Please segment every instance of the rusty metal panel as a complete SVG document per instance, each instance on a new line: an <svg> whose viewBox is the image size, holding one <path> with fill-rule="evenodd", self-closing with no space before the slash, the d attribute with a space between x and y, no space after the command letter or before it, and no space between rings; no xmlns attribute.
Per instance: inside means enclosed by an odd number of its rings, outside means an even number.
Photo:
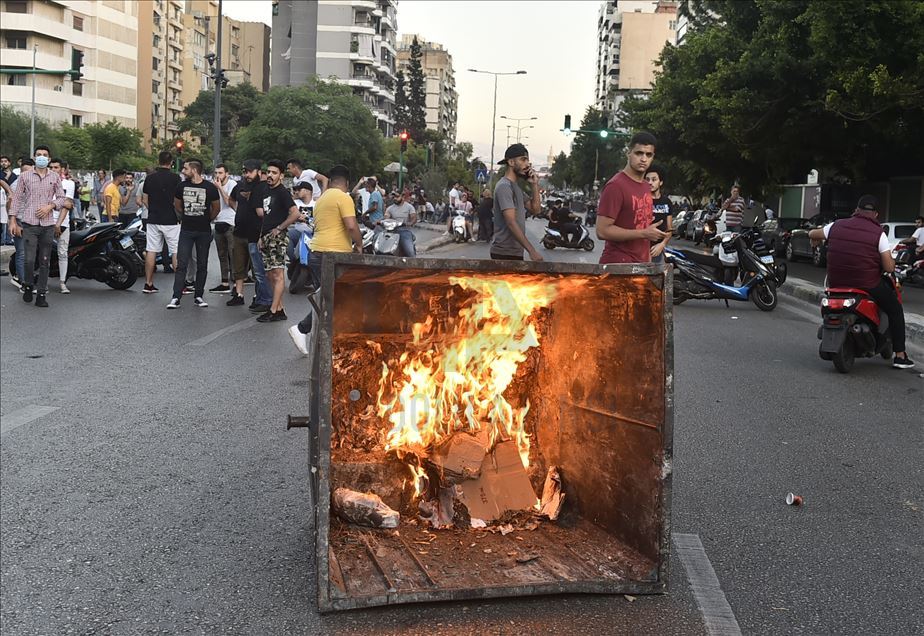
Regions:
<svg viewBox="0 0 924 636"><path fill-rule="evenodd" d="M669 570L673 403L673 347L671 273L660 265L601 265L420 258L407 259L347 254L328 255L323 259L316 355L312 359L311 417L313 426L311 453L319 609L323 612L388 604L560 593L657 594L667 590ZM534 434L547 462L560 458L572 465L565 468L565 484L573 476L572 504L579 511L559 527L549 525L525 537L544 557L521 562L498 557L522 547L524 542L485 534L472 540L482 549L468 555L462 568L446 545L435 554L414 547L415 527L401 528L401 539L384 530L348 529L330 513L332 474L350 467L332 466L334 350L338 324L384 337L405 328L379 308L395 303L396 289L425 285L445 286L448 276L469 272L489 275L544 274L594 278L601 299L568 311L606 316L608 312L625 312L614 324L628 330L626 334L608 334L606 321L591 322L579 330L569 330L566 320L550 327L550 347L537 368L537 378L567 374L568 384L560 383L559 414L543 404ZM623 360L607 368L604 348L592 350L597 365L611 383L582 385L572 382L587 364L570 365L560 346L552 351L556 332L561 343L577 338L573 347L583 347L586 340L600 336L612 344L628 337L646 338L646 348L633 360ZM613 477L604 484L599 475L576 467L584 446L594 450L601 438L608 444L604 452L596 452L589 462ZM655 359L654 371L630 386L612 381L609 372L628 379L634 366L647 364ZM627 508L608 509L605 501L593 501L593 488L611 487L614 500ZM644 314L648 323L632 334L633 320ZM599 549L576 550L569 546L573 540ZM336 297L339 290L352 289L354 298ZM649 396L657 402L655 407L641 405ZM428 539L438 547L447 535ZM407 307L407 313L420 316L421 308ZM626 509L641 511L638 515L627 514Z"/></svg>

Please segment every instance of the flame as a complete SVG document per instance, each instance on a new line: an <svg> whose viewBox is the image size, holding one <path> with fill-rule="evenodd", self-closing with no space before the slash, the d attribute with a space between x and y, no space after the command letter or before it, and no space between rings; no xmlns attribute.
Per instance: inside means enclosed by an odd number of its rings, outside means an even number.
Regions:
<svg viewBox="0 0 924 636"><path fill-rule="evenodd" d="M418 498L429 484L429 479L425 471L420 467L410 463L408 466L413 476L414 498Z"/></svg>
<svg viewBox="0 0 924 636"><path fill-rule="evenodd" d="M502 276L452 276L449 283L474 294L460 309L457 316L443 324L438 334L432 316L412 327L413 345L398 358L395 371L384 361L377 400L378 415L392 425L385 437L385 449L408 452L439 443L460 429L475 433L487 427L492 446L498 439L511 439L516 442L524 466L529 467L530 438L524 427L530 403L515 408L502 395L512 382L518 367L527 357L528 350L538 346L540 336L536 326L538 310L549 306L565 281L539 276ZM412 465L416 490L420 474Z"/></svg>

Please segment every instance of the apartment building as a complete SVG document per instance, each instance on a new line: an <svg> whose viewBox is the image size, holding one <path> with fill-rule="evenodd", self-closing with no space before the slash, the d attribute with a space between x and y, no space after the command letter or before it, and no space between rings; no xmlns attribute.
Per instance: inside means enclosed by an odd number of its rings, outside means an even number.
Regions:
<svg viewBox="0 0 924 636"><path fill-rule="evenodd" d="M86 0L0 0L0 68L32 69L35 46L35 67L40 70L63 70L71 68L74 52L83 52L83 77L76 82L66 75L35 75L36 116L53 124L62 122L77 126L114 119L125 126L137 126L137 106L139 92L137 88L139 3L123 0L90 1ZM0 103L31 113L32 75L0 74Z"/></svg>
<svg viewBox="0 0 924 636"><path fill-rule="evenodd" d="M271 86L287 86L303 84L309 77L316 76L348 85L371 111L384 135L393 136L394 83L397 60L396 41L397 23L397 0L277 0L274 4L272 39Z"/></svg>
<svg viewBox="0 0 924 636"><path fill-rule="evenodd" d="M177 135L177 120L181 118L185 102L182 98L182 70L184 43L183 0L147 0L135 3L139 7L138 53L139 65L137 81L138 92L143 98L138 101L137 112L138 128L144 137L145 145L149 148L158 146L165 140L171 139Z"/></svg>
<svg viewBox="0 0 924 636"><path fill-rule="evenodd" d="M643 1L639 0L607 0L602 4L598 20L597 57L597 70L595 96L595 107L609 114L612 126L621 103L628 95L645 94L651 90L656 68L655 63L666 44L673 44L676 40L678 9L676 0Z"/></svg>
<svg viewBox="0 0 924 636"><path fill-rule="evenodd" d="M411 34L403 34L398 45L398 65L407 77L411 54L410 49L415 36L421 49L421 64L425 79L426 105L426 124L427 128L438 132L445 136L451 144L455 144L457 118L458 98L451 55L442 45L424 40L422 37Z"/></svg>

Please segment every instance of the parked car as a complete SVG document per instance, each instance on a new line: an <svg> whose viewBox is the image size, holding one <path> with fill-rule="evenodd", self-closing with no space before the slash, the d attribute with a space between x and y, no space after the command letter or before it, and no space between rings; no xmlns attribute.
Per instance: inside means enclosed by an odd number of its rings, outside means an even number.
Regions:
<svg viewBox="0 0 924 636"><path fill-rule="evenodd" d="M914 224L910 222L887 222L882 224L882 229L888 240L890 249L894 249L899 242L912 236L916 228Z"/></svg>
<svg viewBox="0 0 924 636"><path fill-rule="evenodd" d="M776 255L781 256L786 253L786 243L788 242L791 232L801 226L803 219L797 218L783 218L781 219L771 219L766 221L760 226L760 230L763 241L767 244L768 248Z"/></svg>
<svg viewBox="0 0 924 636"><path fill-rule="evenodd" d="M686 211L680 211L673 220L673 232L675 237L682 237L687 224L694 213L691 209Z"/></svg>
<svg viewBox="0 0 924 636"><path fill-rule="evenodd" d="M681 236L683 238L691 240L693 239L696 222L702 219L706 212L705 210L697 210L690 216Z"/></svg>
<svg viewBox="0 0 924 636"><path fill-rule="evenodd" d="M810 259L815 266L822 267L826 266L826 241L814 247L808 236L809 230L821 227L840 218L847 218L849 214L820 213L804 220L800 226L791 231L789 239L786 244L786 258L791 261L800 258Z"/></svg>

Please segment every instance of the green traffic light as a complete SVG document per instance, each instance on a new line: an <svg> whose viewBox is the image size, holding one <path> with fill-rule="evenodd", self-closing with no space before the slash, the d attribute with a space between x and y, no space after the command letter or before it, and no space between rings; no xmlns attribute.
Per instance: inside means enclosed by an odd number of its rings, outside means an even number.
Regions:
<svg viewBox="0 0 924 636"><path fill-rule="evenodd" d="M608 135L609 134L607 130L600 130L599 133L600 137L605 139Z"/></svg>

